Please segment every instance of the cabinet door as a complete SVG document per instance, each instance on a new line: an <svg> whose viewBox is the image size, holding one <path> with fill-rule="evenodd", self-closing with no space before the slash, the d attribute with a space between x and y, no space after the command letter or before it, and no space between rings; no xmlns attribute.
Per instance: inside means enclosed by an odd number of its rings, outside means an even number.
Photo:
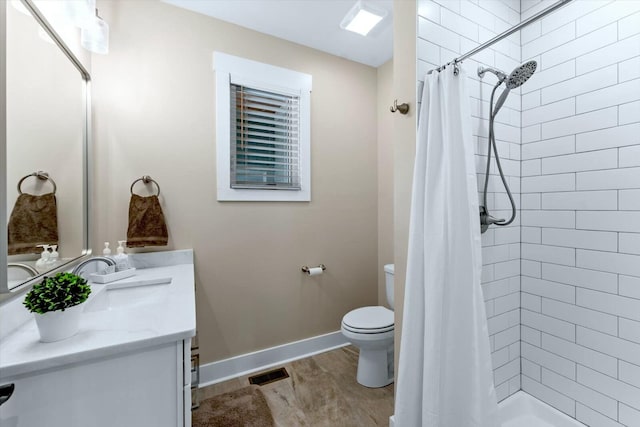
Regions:
<svg viewBox="0 0 640 427"><path fill-rule="evenodd" d="M0 426L5 427L130 427L150 426L159 427L174 427L183 425L183 413L176 406L176 401L182 398L182 387L175 387L183 381L183 369L177 370L177 355L182 353L182 341L142 351L39 373L32 375L3 379L3 383L15 383L14 395L0 407Z"/></svg>

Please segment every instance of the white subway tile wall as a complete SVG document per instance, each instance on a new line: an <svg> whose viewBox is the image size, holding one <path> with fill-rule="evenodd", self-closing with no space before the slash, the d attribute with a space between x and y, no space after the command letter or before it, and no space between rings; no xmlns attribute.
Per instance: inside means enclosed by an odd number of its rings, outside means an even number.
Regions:
<svg viewBox="0 0 640 427"><path fill-rule="evenodd" d="M492 227L483 237L483 284L494 363L494 379L499 400L521 389L590 426L640 427L640 0L577 0L494 46L466 60L463 67L467 73L476 148L476 164L480 191L485 167L488 129L488 100L495 78L489 74L478 80L476 73L478 65L497 67L508 73L518 64L532 59L538 61L538 70L530 80L513 94L495 121L498 146L519 210L518 220L509 228ZM419 76L551 5L555 0L418 0L418 64ZM495 166L490 172L488 205L498 217L509 216L509 206Z"/></svg>
<svg viewBox="0 0 640 427"><path fill-rule="evenodd" d="M494 370L494 380L499 400L503 399L520 389L520 225L519 219L510 226L491 229L483 235L483 267L482 282L486 303ZM458 54L470 50L520 21L520 0L483 0L477 1L459 0L418 0L418 67L420 81L428 70L450 61ZM483 185L488 137L489 97L497 79L488 72L482 80L477 75L478 65L502 68L508 73L521 63L520 34L514 34L505 40L465 61L462 67L467 74L476 149L476 166L478 174L479 195ZM496 140L504 171L507 176L518 207L520 203L521 117L520 91L514 89L495 121ZM493 162L489 186L488 205L494 215L504 218L511 214L509 201ZM544 107L524 125L539 124L555 112L554 107ZM540 140L539 127L530 138ZM540 171L533 164L531 173L539 175ZM569 153L574 153L575 144L572 139ZM560 104L555 110L561 114L564 110ZM574 177L571 173L571 190L575 185ZM423 84L418 82L419 93ZM530 38L539 36L531 33ZM533 100L530 105L538 106ZM573 98L567 102L575 103Z"/></svg>
<svg viewBox="0 0 640 427"><path fill-rule="evenodd" d="M590 426L640 426L640 1L618 0L578 0L542 20L539 29L527 31L522 44L523 61L540 58L540 69L523 88L522 125L540 125L540 133L531 132L522 145L522 288L521 302L522 354L522 388L527 392ZM522 16L553 3L549 1L523 1Z"/></svg>

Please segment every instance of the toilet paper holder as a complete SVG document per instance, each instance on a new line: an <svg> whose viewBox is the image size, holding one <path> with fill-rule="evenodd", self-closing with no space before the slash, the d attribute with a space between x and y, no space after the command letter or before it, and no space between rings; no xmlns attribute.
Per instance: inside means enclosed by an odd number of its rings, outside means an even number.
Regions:
<svg viewBox="0 0 640 427"><path fill-rule="evenodd" d="M302 266L301 270L304 272L308 274L310 274L310 267L306 266ZM323 264L319 264L317 268L322 268L323 272L324 271L326 270L326 266Z"/></svg>

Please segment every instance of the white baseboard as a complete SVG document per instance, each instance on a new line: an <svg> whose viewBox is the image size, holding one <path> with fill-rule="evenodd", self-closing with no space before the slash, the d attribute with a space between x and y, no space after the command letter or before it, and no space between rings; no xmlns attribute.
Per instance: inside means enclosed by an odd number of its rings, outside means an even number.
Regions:
<svg viewBox="0 0 640 427"><path fill-rule="evenodd" d="M395 419L393 414L391 417L390 415L389 423L389 427L395 427Z"/></svg>
<svg viewBox="0 0 640 427"><path fill-rule="evenodd" d="M350 344L339 330L331 333L289 343L211 363L200 365L200 387L210 385L269 368L345 346Z"/></svg>

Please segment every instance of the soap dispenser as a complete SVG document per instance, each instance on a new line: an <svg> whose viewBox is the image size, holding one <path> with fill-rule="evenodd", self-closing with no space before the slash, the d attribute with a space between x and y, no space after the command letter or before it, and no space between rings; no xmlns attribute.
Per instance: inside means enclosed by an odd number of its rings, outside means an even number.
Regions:
<svg viewBox="0 0 640 427"><path fill-rule="evenodd" d="M110 246L110 243L108 242L104 242L104 248L102 252L103 256L108 257L110 257L112 251L111 250L109 246Z"/></svg>
<svg viewBox="0 0 640 427"><path fill-rule="evenodd" d="M49 268L53 268L58 266L59 262L59 252L57 251L58 245L52 245L50 246L52 250L49 257L48 264Z"/></svg>
<svg viewBox="0 0 640 427"><path fill-rule="evenodd" d="M116 263L116 271L121 271L126 270L130 268L128 256L124 251L124 244L127 242L124 240L118 241L117 254L113 258Z"/></svg>
<svg viewBox="0 0 640 427"><path fill-rule="evenodd" d="M36 270L40 273L44 273L50 269L50 267L48 263L50 256L49 247L51 246L47 245L42 244L44 245L37 245L37 247L42 247L43 249L40 259L38 259L35 265Z"/></svg>

